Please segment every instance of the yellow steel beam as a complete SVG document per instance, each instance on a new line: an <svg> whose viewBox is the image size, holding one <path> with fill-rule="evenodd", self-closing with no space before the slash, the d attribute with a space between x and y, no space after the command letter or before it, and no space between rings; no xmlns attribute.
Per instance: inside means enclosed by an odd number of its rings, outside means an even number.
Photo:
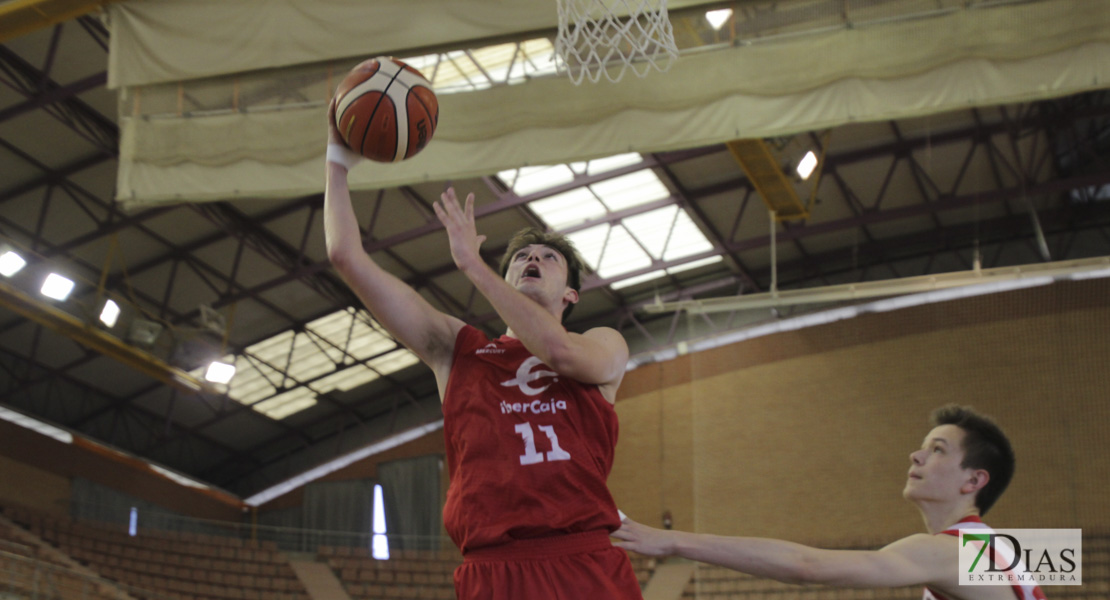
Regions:
<svg viewBox="0 0 1110 600"><path fill-rule="evenodd" d="M802 204L792 183L782 170L779 163L762 139L743 139L725 143L734 158L743 169L751 182L769 209L773 211L777 221L809 218L808 209Z"/></svg>
<svg viewBox="0 0 1110 600"><path fill-rule="evenodd" d="M0 305L72 339L85 346L167 384L187 392L207 391L217 393L210 385L179 368L173 366L142 350L126 344L112 335L85 323L73 316L49 304L42 302L5 282L0 281Z"/></svg>
<svg viewBox="0 0 1110 600"><path fill-rule="evenodd" d="M114 0L9 0L0 4L0 42L4 42L37 30L51 26L92 12Z"/></svg>

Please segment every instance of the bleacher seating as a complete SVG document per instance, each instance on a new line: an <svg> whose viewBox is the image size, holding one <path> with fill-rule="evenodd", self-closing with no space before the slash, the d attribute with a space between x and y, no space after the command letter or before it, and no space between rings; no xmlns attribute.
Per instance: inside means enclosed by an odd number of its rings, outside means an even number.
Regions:
<svg viewBox="0 0 1110 600"><path fill-rule="evenodd" d="M309 600L307 593L285 558L273 543L244 541L234 538L186 533L147 531L135 537L130 536L117 525L88 523L50 517L27 509L5 508L4 512L15 522L106 578L128 586L158 592L159 596L175 600L213 599L224 600Z"/></svg>
<svg viewBox="0 0 1110 600"><path fill-rule="evenodd" d="M174 532L145 531L132 538L120 526L52 517L29 509L6 507L0 520L0 564L10 576L0 584L0 591L23 597L31 579L48 574L57 594L49 598L101 600L312 600L275 543L246 541L233 537ZM454 599L453 572L463 559L456 550L430 551L394 550L389 561L374 560L366 548L319 546L314 558L328 566L353 600ZM681 597L693 600L918 600L922 594L919 586L890 589L852 589L784 584L709 565L699 565ZM1110 598L1110 531L1085 530L1083 551L1084 585L1045 588L1051 600L1105 600ZM656 566L656 560L632 553L631 562L642 587L648 583ZM843 547L862 548L878 546L855 543ZM91 569L84 572L66 556Z"/></svg>
<svg viewBox="0 0 1110 600"><path fill-rule="evenodd" d="M327 563L353 600L384 600L420 598L435 599L451 599L455 597L453 581L453 571L462 561L461 554L455 550L435 552L431 551L395 550L388 561L373 559L366 548L335 547L321 546L318 552L318 559Z"/></svg>
<svg viewBox="0 0 1110 600"><path fill-rule="evenodd" d="M6 519L0 518L0 597L38 598L50 598L54 600L126 600L130 598L125 592L87 572L82 572L61 555L41 545L26 532L17 528Z"/></svg>

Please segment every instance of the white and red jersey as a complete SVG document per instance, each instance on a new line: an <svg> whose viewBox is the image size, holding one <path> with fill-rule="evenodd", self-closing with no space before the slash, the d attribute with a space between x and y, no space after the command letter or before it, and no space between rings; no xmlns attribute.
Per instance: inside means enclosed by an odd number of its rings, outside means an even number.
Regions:
<svg viewBox="0 0 1110 600"><path fill-rule="evenodd" d="M972 515L965 518L938 534L959 537L961 531L992 532L991 528L981 521L978 516ZM1017 600L1046 600L1045 596L1039 587L1034 584L1026 583L1012 583L1011 587ZM923 600L949 600L945 595L926 587L924 591ZM1007 563L1012 556L1006 557ZM994 547L990 551L995 552Z"/></svg>
<svg viewBox="0 0 1110 600"><path fill-rule="evenodd" d="M443 401L444 427L450 483L443 515L447 531L463 553L519 540L591 531L613 531L620 527L618 512L606 485L618 436L617 414L595 385L584 384L555 373L514 338L503 336L491 341L477 329L467 325L460 330L455 343L453 363Z"/></svg>

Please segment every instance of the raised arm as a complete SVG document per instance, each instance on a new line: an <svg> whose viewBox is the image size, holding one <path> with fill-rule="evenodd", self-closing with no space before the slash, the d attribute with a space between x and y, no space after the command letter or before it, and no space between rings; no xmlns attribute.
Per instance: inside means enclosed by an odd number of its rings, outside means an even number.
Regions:
<svg viewBox="0 0 1110 600"><path fill-rule="evenodd" d="M481 259L478 250L485 237L476 234L473 207L473 194L467 196L464 206L460 206L453 189L448 189L434 206L437 214L449 233L452 254L457 265L489 301L502 319L529 351L558 373L578 381L602 386L602 392L612 403L616 387L623 376L629 354L626 342L616 330L604 327L592 329L582 334L567 332L558 318L538 303L513 288Z"/></svg>
<svg viewBox="0 0 1110 600"><path fill-rule="evenodd" d="M928 585L948 590L957 583L958 571L956 542L949 536L912 535L876 551L824 550L786 541L762 538L730 537L655 529L627 519L612 536L620 540L614 545L636 552L652 556L681 556L689 559L725 567L756 576L791 583L821 584L846 587L896 587L912 585Z"/></svg>
<svg viewBox="0 0 1110 600"><path fill-rule="evenodd" d="M329 159L327 163L324 215L326 243L329 259L340 275L373 315L394 337L417 355L436 372L442 394L450 364L456 335L464 324L461 320L436 310L412 288L376 264L365 251L351 201L347 180L348 168L342 164L345 160L332 160L337 150L333 145L342 144L329 113Z"/></svg>

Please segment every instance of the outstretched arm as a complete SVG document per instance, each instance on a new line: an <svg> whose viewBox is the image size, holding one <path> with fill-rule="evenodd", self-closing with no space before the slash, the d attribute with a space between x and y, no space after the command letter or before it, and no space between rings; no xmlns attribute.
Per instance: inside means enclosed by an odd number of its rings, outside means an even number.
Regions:
<svg viewBox="0 0 1110 600"><path fill-rule="evenodd" d="M915 535L905 538L876 551L824 550L786 541L762 538L730 537L655 529L626 519L621 528L611 535L619 540L615 545L632 551L651 556L675 555L736 570L756 576L791 583L805 583L852 587L897 587L911 585L931 585L945 590L955 583L958 573L956 545L950 536Z"/></svg>
<svg viewBox="0 0 1110 600"><path fill-rule="evenodd" d="M455 338L463 322L434 308L412 288L377 265L363 249L361 236L351 201L347 178L348 170L341 162L329 159L326 165L327 174L324 204L324 223L328 257L347 285L354 291L377 320L399 341L415 353L437 373L442 392L450 366ZM334 101L329 111L329 145L342 144L332 118Z"/></svg>
<svg viewBox="0 0 1110 600"><path fill-rule="evenodd" d="M485 237L477 234L474 218L473 194L468 195L464 206L460 206L453 189L448 189L434 207L438 216L449 234L452 254L457 265L491 303L498 314L529 351L558 373L584 383L615 387L622 377L628 360L628 347L622 336L611 328L594 328L582 334L567 332L559 320L539 304L513 288L481 259L478 250Z"/></svg>

